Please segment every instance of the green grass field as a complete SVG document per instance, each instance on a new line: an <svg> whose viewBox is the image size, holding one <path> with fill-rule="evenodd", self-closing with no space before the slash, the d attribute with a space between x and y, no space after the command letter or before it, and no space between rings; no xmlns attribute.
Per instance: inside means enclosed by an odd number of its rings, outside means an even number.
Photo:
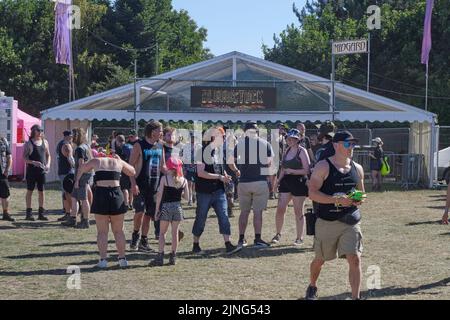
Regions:
<svg viewBox="0 0 450 320"><path fill-rule="evenodd" d="M299 248L292 245L295 238L295 226L292 206L288 210L281 244L265 249L254 249L250 246L234 256L225 256L222 237L218 233L217 219L211 213L200 245L207 253L204 257L191 254L192 244L191 230L195 213L194 208L186 208L182 230L187 234L180 244L177 265L151 268L146 265L154 255L135 252L128 252L130 268L123 270L116 268L116 254L112 236L110 232L110 267L106 271L92 268L98 261L95 224L88 230L65 229L56 220L60 215L55 214L60 208L60 193L55 190L48 191L46 204L50 222L24 222L24 189L16 187L12 189L11 210L17 222L13 223L0 221L0 299L228 299L232 300L249 299L302 299L309 280L309 264L314 255L312 248L312 237L307 236L303 247ZM445 191L427 190L406 191L394 191L379 193L370 193L362 209L363 214L362 227L364 238L363 269L364 276L362 285L363 295L369 299L450 299L450 252L449 248L450 228L439 223L444 207ZM346 261L331 261L324 266L319 282L319 298L324 299L344 299L350 296ZM274 234L274 218L276 201L271 201L264 217L263 239L269 241ZM68 289L66 284L70 275L65 272L70 264L81 268L81 289ZM373 266L380 271L381 290L368 290L367 282L371 283ZM233 242L236 243L238 235L238 212L235 208L236 217L231 218ZM131 235L133 215L130 211L126 216L125 232L129 241ZM253 242L253 228L250 220L247 236L249 242ZM156 249L157 241L151 240L150 245ZM37 199L33 198L33 204L37 208Z"/></svg>

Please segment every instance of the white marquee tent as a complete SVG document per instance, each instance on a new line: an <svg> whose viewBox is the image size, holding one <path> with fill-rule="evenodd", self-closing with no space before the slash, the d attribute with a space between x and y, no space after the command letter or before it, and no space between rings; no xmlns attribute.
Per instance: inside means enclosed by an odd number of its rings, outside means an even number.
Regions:
<svg viewBox="0 0 450 320"><path fill-rule="evenodd" d="M294 121L322 121L334 119L339 121L364 122L406 122L411 125L409 153L424 154L430 188L437 174L431 165L437 148L436 115L403 103L339 83L335 83L335 113L330 111L330 100L331 82L326 79L285 66L237 52L233 52L156 76L110 90L42 111L42 118L48 141L54 147L61 138L62 131L80 126L86 128L90 133L93 120L148 120L152 119L168 121L221 121L244 122L248 120L263 122ZM276 109L262 110L205 109L191 104L191 86L264 87L273 87L277 89ZM48 178L56 181L56 175ZM55 167L50 172L57 172ZM52 166L57 166L55 160Z"/></svg>

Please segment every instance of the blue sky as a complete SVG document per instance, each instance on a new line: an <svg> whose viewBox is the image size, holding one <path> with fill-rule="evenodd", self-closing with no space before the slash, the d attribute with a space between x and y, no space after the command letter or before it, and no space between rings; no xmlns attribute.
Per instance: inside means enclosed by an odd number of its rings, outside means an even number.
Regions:
<svg viewBox="0 0 450 320"><path fill-rule="evenodd" d="M231 51L238 51L258 57L263 57L261 47L262 43L273 47L273 34L278 34L285 29L288 24L294 23L298 26L298 20L292 10L292 4L295 3L298 8L302 8L307 0L194 0L172 0L173 7L177 10L184 9L188 11L192 19L195 20L199 27L205 27L208 31L207 41L205 45L216 56L227 53Z"/></svg>

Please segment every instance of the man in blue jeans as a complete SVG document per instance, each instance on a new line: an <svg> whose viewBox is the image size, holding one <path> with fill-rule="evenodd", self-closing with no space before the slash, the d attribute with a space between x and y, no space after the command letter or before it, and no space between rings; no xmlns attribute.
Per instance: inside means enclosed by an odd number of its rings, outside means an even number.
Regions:
<svg viewBox="0 0 450 320"><path fill-rule="evenodd" d="M218 149L223 143L223 139L220 133L215 127L207 131L203 137L203 145L196 155L195 159L197 171L197 178L195 183L195 187L197 195L197 201L196 216L192 231L194 238L193 249L193 253L199 254L203 253L199 245L199 241L204 229L209 209L212 207L217 215L220 234L222 234L224 239L227 254L232 254L241 250L241 248L231 244L230 239L231 230L227 210L227 200L225 192L224 183L230 183L231 177L227 175L224 169L223 157L217 153Z"/></svg>

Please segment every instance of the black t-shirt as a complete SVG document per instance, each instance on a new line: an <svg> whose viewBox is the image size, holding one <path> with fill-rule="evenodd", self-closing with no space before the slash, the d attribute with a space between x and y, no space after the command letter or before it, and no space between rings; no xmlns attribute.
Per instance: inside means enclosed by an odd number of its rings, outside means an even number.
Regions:
<svg viewBox="0 0 450 320"><path fill-rule="evenodd" d="M376 159L372 159L374 158L370 157L370 165L373 166L380 166L383 158L383 149L379 146L375 148L373 154Z"/></svg>
<svg viewBox="0 0 450 320"><path fill-rule="evenodd" d="M89 160L88 151L88 147L86 144L82 144L76 148L75 151L74 155L75 163L75 170L78 171L79 165L79 159L83 159L85 163L86 162Z"/></svg>
<svg viewBox="0 0 450 320"><path fill-rule="evenodd" d="M164 145L165 159L166 163L168 160L172 155L174 148L172 147L170 147L166 145Z"/></svg>
<svg viewBox="0 0 450 320"><path fill-rule="evenodd" d="M58 168L58 175L67 175L72 169L72 167L67 157L62 153L62 149L64 145L68 144L70 143L64 140L61 140L58 144L56 149Z"/></svg>
<svg viewBox="0 0 450 320"><path fill-rule="evenodd" d="M215 150L211 150L211 156L204 158L204 152L205 148L211 148L206 146L199 150L197 152L195 159L201 160L202 163L205 164L205 171L209 173L215 174L224 175L224 165ZM196 192L210 194L218 190L225 190L223 182L218 179L206 179L202 178L197 175L195 183Z"/></svg>
<svg viewBox="0 0 450 320"><path fill-rule="evenodd" d="M234 154L235 162L241 172L239 182L246 183L244 182L266 181L268 172L265 172L264 168L268 168L268 158L273 156L273 151L271 146L267 141L260 138L245 137L243 141L238 143L234 150Z"/></svg>
<svg viewBox="0 0 450 320"><path fill-rule="evenodd" d="M317 150L315 155L316 157L316 162L326 159L333 156L335 154L335 150L332 142L330 141Z"/></svg>
<svg viewBox="0 0 450 320"><path fill-rule="evenodd" d="M135 145L138 141L139 140L133 141L128 140L127 143L127 144L131 144L129 145L134 146L134 143Z"/></svg>

